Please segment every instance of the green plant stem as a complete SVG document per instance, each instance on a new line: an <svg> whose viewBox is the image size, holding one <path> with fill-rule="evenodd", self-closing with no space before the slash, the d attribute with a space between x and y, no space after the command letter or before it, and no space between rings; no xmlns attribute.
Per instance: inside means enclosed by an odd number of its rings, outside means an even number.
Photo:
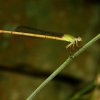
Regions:
<svg viewBox="0 0 100 100"><path fill-rule="evenodd" d="M43 87L44 87L57 75L66 67L70 64L73 60L74 59L83 52L90 46L94 43L99 39L100 39L100 34L99 34L95 37L81 48L75 53L71 56L69 58L68 56L68 60L67 58L64 63L53 72L39 87L38 85L37 89L25 100L33 100L36 95L36 94L40 92L41 89L42 91Z"/></svg>
<svg viewBox="0 0 100 100"><path fill-rule="evenodd" d="M78 92L70 99L68 100L79 100L79 98L90 90L94 88L96 85L95 83L92 83L90 84L80 91Z"/></svg>

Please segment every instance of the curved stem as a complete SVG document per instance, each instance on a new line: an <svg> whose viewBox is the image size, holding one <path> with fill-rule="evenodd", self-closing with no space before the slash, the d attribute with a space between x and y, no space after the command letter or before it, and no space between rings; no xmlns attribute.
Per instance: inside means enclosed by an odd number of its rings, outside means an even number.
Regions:
<svg viewBox="0 0 100 100"><path fill-rule="evenodd" d="M33 100L36 95L36 94L40 92L41 89L42 91L43 87L44 87L57 75L66 67L68 67L69 64L78 56L83 52L90 46L98 40L100 39L100 34L99 34L91 40L81 48L75 53L67 59L66 59L64 63L53 72L43 83L39 86L38 87L27 99L28 100Z"/></svg>

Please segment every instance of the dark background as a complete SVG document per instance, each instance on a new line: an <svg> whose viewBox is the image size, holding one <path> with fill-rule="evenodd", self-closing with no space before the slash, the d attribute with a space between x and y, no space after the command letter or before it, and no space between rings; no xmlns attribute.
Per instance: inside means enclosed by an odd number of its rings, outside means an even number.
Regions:
<svg viewBox="0 0 100 100"><path fill-rule="evenodd" d="M54 40L42 39L38 38L21 36L17 36L6 34L0 34L0 100L24 100L43 82L46 77L62 64L69 55L65 47L67 43L59 41ZM14 30L18 26L22 25L41 29L49 31L60 32L66 34L70 34L76 36L81 36L83 40L83 45L95 36L100 32L100 2L96 0L0 0L0 29L9 30ZM60 76L56 78L51 82L36 96L35 100L66 100L81 88L82 88L87 84L95 80L95 76L100 65L99 61L100 59L100 48L99 41L98 41L89 48L82 54L67 68L66 68L61 72ZM86 96L85 100L90 97Z"/></svg>

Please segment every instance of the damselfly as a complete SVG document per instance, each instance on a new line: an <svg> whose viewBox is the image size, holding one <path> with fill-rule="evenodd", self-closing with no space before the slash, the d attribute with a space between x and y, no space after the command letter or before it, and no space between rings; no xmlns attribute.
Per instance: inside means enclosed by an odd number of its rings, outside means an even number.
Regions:
<svg viewBox="0 0 100 100"><path fill-rule="evenodd" d="M37 37L51 39L63 41L69 42L69 44L65 47L67 48L71 48L78 47L79 42L83 41L82 40L82 38L80 37L75 37L71 35L61 33L51 32L45 31L38 29L28 27L24 26L19 26L14 30L16 31L12 31L0 30L0 33L5 33L9 34L22 35L26 36Z"/></svg>

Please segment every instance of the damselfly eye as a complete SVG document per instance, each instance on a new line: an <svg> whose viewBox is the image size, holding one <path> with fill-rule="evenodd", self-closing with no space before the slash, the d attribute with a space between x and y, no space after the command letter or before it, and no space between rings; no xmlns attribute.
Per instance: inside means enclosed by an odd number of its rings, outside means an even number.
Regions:
<svg viewBox="0 0 100 100"><path fill-rule="evenodd" d="M77 41L82 41L82 38L81 37L77 37Z"/></svg>

